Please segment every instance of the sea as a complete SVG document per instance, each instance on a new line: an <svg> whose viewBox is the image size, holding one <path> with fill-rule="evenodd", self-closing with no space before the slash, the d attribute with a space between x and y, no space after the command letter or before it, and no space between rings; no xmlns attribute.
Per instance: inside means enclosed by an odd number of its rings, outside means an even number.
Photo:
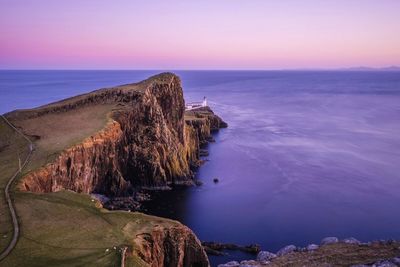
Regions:
<svg viewBox="0 0 400 267"><path fill-rule="evenodd" d="M380 71L173 71L181 77L186 101L201 101L205 95L212 109L230 125L227 129L223 129L214 135L216 142L208 145L209 155L195 177L204 183L196 187L178 187L171 191L154 193L152 200L143 205L145 212L178 220L191 228L201 240L247 245L257 243L264 250L274 252L287 245L305 246L312 243L318 244L323 237L332 236L340 238L354 237L362 241L385 239L400 239L400 72ZM161 71L0 71L0 113L5 113L15 109L30 108L100 88L140 81ZM210 256L212 266L233 260L255 259L253 255L240 252L228 251L226 256ZM220 182L214 183L216 177Z"/></svg>

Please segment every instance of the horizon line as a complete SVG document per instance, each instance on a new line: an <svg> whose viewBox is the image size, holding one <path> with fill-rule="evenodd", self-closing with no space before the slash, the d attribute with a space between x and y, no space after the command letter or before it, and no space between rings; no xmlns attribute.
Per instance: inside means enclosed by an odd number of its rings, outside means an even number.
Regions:
<svg viewBox="0 0 400 267"><path fill-rule="evenodd" d="M365 71L372 70L370 71L379 70L400 70L400 65L390 65L392 66L378 67L361 66L351 67L323 68L316 67L314 68L283 68L247 69L242 69L228 68L224 69L202 68L196 68L191 69L191 68L186 69L182 68L153 68L109 68L111 69L103 68L36 68L0 68L0 71L164 71L162 72L171 71L339 71L337 70L346 71Z"/></svg>

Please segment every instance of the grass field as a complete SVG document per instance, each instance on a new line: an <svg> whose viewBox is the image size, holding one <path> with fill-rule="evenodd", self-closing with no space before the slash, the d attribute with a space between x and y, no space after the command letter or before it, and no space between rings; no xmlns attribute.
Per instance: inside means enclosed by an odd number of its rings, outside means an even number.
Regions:
<svg viewBox="0 0 400 267"><path fill-rule="evenodd" d="M29 262L29 266L120 266L121 253L118 249L127 245L134 246L132 241L136 234L145 232L156 224L173 224L174 222L142 214L118 211L113 212L98 208L95 202L88 195L65 191L55 193L39 194L16 192L16 204L20 219L22 233L15 249L2 263L6 266L26 266ZM129 258L128 266L143 266L143 262L134 258Z"/></svg>

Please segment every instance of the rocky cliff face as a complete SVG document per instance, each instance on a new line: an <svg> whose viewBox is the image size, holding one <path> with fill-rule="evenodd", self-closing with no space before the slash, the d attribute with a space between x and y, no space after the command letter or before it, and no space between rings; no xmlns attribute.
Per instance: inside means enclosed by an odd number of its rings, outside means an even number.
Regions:
<svg viewBox="0 0 400 267"><path fill-rule="evenodd" d="M50 114L67 112L94 105L115 104L108 123L102 130L60 153L54 161L26 175L18 185L21 190L36 192L53 192L65 189L86 193L98 193L113 197L130 195L138 188L166 188L172 184L193 184L193 167L199 166L199 153L201 145L210 140L212 131L222 127L227 127L225 123L208 108L186 113L180 80L177 76L168 73L155 76L141 83L100 90L29 111L17 111L7 116L14 120L27 120ZM134 241L136 245L129 249L127 257L132 256L139 257L144 264L150 266L209 266L208 259L199 241L189 228L177 223L159 225L135 237Z"/></svg>
<svg viewBox="0 0 400 267"><path fill-rule="evenodd" d="M144 264L153 267L173 267L177 266L198 267L209 266L207 257L198 240L188 227L181 225L176 225L172 227L157 226L149 233L145 233L137 236L134 241L135 245L131 254L142 260Z"/></svg>
<svg viewBox="0 0 400 267"><path fill-rule="evenodd" d="M20 185L21 190L37 192L51 192L65 189L88 193L94 192L112 196L122 196L131 194L135 188L141 187L154 188L166 188L172 184L180 184L191 183L193 174L191 168L199 163L199 146L209 140L211 131L227 125L208 108L192 111L185 116L185 109L182 89L179 78L172 74L161 74L132 87L124 86L100 90L68 100L65 104L51 105L46 106L41 110L24 114L18 116L41 116L53 112L67 112L72 108L78 108L83 105L108 103L115 102L120 107L111 115L112 119L103 130L61 153L55 161L36 171L32 172L25 177Z"/></svg>

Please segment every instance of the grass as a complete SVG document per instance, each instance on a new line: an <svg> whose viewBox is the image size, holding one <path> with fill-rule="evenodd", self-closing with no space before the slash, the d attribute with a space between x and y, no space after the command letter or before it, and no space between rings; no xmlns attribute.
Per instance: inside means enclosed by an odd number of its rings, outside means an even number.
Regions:
<svg viewBox="0 0 400 267"><path fill-rule="evenodd" d="M25 134L29 136L39 136L40 138L35 141L35 152L32 156L31 162L27 167L26 172L36 169L54 160L61 151L81 142L86 138L102 129L110 119L108 114L114 109L115 105L99 105L80 108L63 113L55 113L31 119L19 120L12 120L11 122L18 127L22 128Z"/></svg>
<svg viewBox="0 0 400 267"><path fill-rule="evenodd" d="M125 246L134 246L133 239L137 234L150 231L155 224L170 224L174 222L138 213L134 213L101 209L91 200L90 196L67 191L62 191L57 193L39 194L20 192L16 193L16 204L21 223L21 237L15 249L2 263L6 266L53 266L119 266L121 256L118 248ZM129 258L128 266L144 266L140 259Z"/></svg>
<svg viewBox="0 0 400 267"><path fill-rule="evenodd" d="M1 192L0 203L0 251L3 251L7 246L11 240L13 231L11 218L4 193L4 189L9 179L19 168L18 158L20 156L22 163L28 154L28 142L20 135L15 133L15 131L0 117L0 188Z"/></svg>
<svg viewBox="0 0 400 267"><path fill-rule="evenodd" d="M136 213L117 211L112 212L98 207L98 203L92 200L89 195L65 191L54 193L40 194L18 191L14 184L13 197L20 224L21 232L17 245L8 257L1 262L2 266L120 266L121 257L119 248L126 246L135 247L133 240L137 234L150 231L155 224L171 226L177 222ZM63 150L81 142L86 138L104 128L110 120L110 114L116 108L115 104L82 107L62 113L50 114L31 119L12 119L12 123L22 129L24 133L34 139L35 150L29 163L22 173L25 174L42 166L54 160ZM9 178L18 168L18 151L22 160L28 152L27 141L12 130L4 121L0 121L0 185L3 190ZM12 237L12 226L5 200L2 194L0 223L1 231L0 245L2 249L6 247ZM128 257L125 266L145 266L140 258Z"/></svg>

